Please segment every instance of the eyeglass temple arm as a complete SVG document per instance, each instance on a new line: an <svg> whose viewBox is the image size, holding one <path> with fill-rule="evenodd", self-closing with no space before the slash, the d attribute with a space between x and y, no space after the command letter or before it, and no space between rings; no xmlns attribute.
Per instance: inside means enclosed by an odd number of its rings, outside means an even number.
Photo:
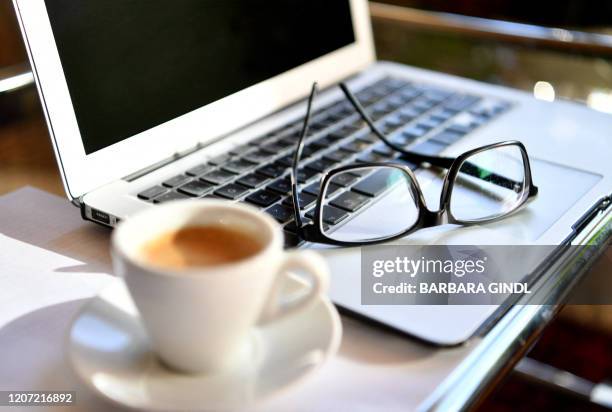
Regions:
<svg viewBox="0 0 612 412"><path fill-rule="evenodd" d="M446 169L450 169L455 160L454 158L426 155L406 150L400 146L393 143L381 132L371 119L362 106L344 82L340 82L340 87L348 100L368 125L371 131L390 148L399 152L405 160L412 162L416 164L426 163ZM501 186L516 191L521 189L516 189L522 186L522 183L499 175L468 162L464 162L461 168L461 172L484 180L488 178L493 182Z"/></svg>
<svg viewBox="0 0 612 412"><path fill-rule="evenodd" d="M294 216L298 233L301 229L303 225L300 209L298 185L298 166L303 150L304 144L304 140L308 132L311 116L312 103L318 91L318 85L315 81L312 86L307 105L307 111L299 137L292 164L291 181L293 206L294 210Z"/></svg>

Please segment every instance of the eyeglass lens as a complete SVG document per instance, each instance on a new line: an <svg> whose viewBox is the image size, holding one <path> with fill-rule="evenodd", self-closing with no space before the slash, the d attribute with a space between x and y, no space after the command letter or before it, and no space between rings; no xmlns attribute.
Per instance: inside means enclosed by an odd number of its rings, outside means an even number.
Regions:
<svg viewBox="0 0 612 412"><path fill-rule="evenodd" d="M527 189L525 179L525 166L521 149L515 145L508 145L479 152L464 160L460 167L453 186L450 197L450 213L459 221L471 221L492 219L509 213L516 209L523 201Z"/></svg>
<svg viewBox="0 0 612 412"><path fill-rule="evenodd" d="M379 166L359 168L337 173L332 176L323 191L324 206L322 212L323 233L332 240L346 242L365 242L392 237L406 231L415 225L419 217L419 209L414 198L415 189L410 177L404 170L394 167ZM349 188L349 184L359 180ZM344 220L339 223L337 219Z"/></svg>

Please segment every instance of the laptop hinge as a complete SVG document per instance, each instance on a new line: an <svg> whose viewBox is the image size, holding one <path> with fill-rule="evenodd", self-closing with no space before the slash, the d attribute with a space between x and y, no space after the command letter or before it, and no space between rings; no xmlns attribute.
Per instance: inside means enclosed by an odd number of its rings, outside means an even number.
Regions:
<svg viewBox="0 0 612 412"><path fill-rule="evenodd" d="M158 169L168 164L178 160L191 154L209 145L218 141L216 138L215 140L206 144L198 143L193 147L182 152L175 153L169 157L137 171L127 176L123 177L123 180L130 182L137 179Z"/></svg>

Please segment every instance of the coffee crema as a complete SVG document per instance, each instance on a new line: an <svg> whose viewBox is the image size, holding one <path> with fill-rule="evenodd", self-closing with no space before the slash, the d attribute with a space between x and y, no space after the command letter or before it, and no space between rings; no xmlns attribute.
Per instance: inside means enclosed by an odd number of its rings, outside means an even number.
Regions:
<svg viewBox="0 0 612 412"><path fill-rule="evenodd" d="M168 269L184 269L198 267L204 267L236 262L257 254L262 248L262 243L244 231L221 225L203 225L182 228L166 232L144 244L141 250L141 256L148 262L153 265Z"/></svg>

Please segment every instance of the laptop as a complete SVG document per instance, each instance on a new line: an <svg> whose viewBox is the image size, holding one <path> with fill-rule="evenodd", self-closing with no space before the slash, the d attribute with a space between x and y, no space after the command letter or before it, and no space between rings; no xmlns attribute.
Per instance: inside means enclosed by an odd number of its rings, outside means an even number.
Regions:
<svg viewBox="0 0 612 412"><path fill-rule="evenodd" d="M402 137L406 148L431 154L457 155L473 147L513 138L525 144L531 157L533 177L541 192L522 212L500 222L473 227L443 226L417 232L400 241L409 244L560 244L575 235L577 222L612 189L612 163L610 157L612 117L568 101L544 102L523 92L376 59L366 0L311 1L223 2L195 0L172 2L158 0L114 2L95 0L13 0L26 45L67 196L87 220L111 227L141 210L178 199L213 197L250 204L274 216L283 225L287 247L315 248L325 255L332 269L330 297L338 306L430 343L454 346L477 334L496 312L496 306L360 305L360 248L332 248L300 243L293 230L291 214L285 213L290 189L288 177L292 151L305 114L307 97L314 80L322 90L314 103L312 122L303 155L302 183L306 194L328 168L360 161L397 161L397 155L381 146L349 107L335 84L344 80L385 134ZM431 209L437 206L440 190L440 176L424 168L414 170ZM315 196L303 196L307 216ZM350 207L343 210L350 220Z"/></svg>

